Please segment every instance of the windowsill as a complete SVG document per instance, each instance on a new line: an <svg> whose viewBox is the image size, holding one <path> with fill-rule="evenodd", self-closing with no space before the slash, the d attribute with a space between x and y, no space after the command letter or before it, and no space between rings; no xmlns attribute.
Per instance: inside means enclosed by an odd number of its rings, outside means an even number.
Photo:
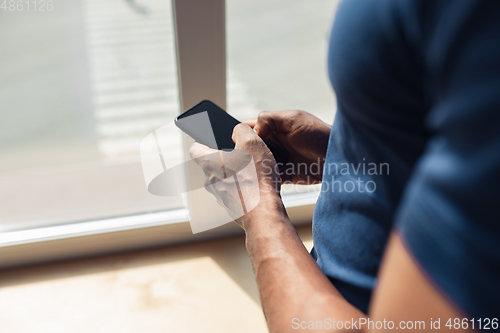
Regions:
<svg viewBox="0 0 500 333"><path fill-rule="evenodd" d="M189 332L215 332L264 333L268 331L260 304L259 295L251 262L247 253L243 237L239 236L222 240L183 245L151 250L18 269L0 272L0 311L2 315L2 332L25 333L39 331L86 333L90 331L108 332L145 331L149 333L166 332L184 333ZM297 228L298 233L308 250L312 247L312 237L310 227Z"/></svg>
<svg viewBox="0 0 500 333"><path fill-rule="evenodd" d="M190 228L188 220L188 213L186 209L177 209L168 211L99 220L32 229L0 233L0 268L4 268L29 264L128 250L161 246L211 239L234 235L242 234L242 230L232 223L198 234L192 234ZM283 196L283 200L293 224L297 226L310 223L318 191L302 193L291 193Z"/></svg>

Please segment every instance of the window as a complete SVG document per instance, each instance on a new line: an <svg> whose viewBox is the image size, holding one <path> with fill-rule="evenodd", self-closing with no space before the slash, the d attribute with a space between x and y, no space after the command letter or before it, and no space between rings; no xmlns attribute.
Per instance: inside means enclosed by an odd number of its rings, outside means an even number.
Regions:
<svg viewBox="0 0 500 333"><path fill-rule="evenodd" d="M0 59L0 195L0 267L28 262L192 240L241 231L232 224L198 235L191 235L187 218L218 218L193 195L186 210L181 201L149 194L144 183L139 153L140 142L147 134L169 122L181 111L204 99L211 99L241 120L256 116L260 110L304 109L331 123L334 115L335 103L326 75L326 48L328 31L336 0L321 0L312 4L298 0L231 0L226 3L222 0L97 0L77 0L69 2L56 2L51 12L0 12L0 39L2 46ZM303 193L293 188L285 189L284 200L293 221L309 221L318 188L310 187ZM171 147L171 155L184 154L190 142ZM193 170L186 170L187 180L195 175Z"/></svg>
<svg viewBox="0 0 500 333"><path fill-rule="evenodd" d="M313 3L299 0L231 0L227 2L228 110L233 114L242 119L253 117L261 110L269 111L298 109L307 111L319 117L327 123L332 123L336 106L334 95L327 77L326 64L327 49L330 24L338 1L332 0L318 0Z"/></svg>
<svg viewBox="0 0 500 333"><path fill-rule="evenodd" d="M0 115L0 230L8 231L158 211L181 207L183 202L150 195L144 185L138 147L142 138L155 129L170 121L179 111L171 3L167 1L146 1L139 4L132 1L118 0L97 1L86 0L71 2L56 2L51 12L1 12L0 99L3 103Z"/></svg>
<svg viewBox="0 0 500 333"><path fill-rule="evenodd" d="M330 27L337 1L333 0L320 0L312 2L296 0L233 0L227 1L228 111L240 119L254 118L260 111L297 110L308 111L329 124L333 122L336 107L334 95L329 82L326 67L327 46ZM284 194L319 191L321 185L309 186L295 186L285 185L282 190Z"/></svg>

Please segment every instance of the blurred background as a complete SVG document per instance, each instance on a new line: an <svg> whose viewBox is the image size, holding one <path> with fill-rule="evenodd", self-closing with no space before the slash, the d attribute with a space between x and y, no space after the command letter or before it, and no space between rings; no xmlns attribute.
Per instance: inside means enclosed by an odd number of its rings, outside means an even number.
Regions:
<svg viewBox="0 0 500 333"><path fill-rule="evenodd" d="M180 111L171 2L167 0L54 0L52 11L0 10L0 234L107 218L166 211L183 206L181 201L151 195L147 192L140 165L139 143L148 133L171 121ZM335 112L335 98L328 81L326 66L327 39L337 0L226 0L227 111L240 120L256 117L261 110L306 109L330 124ZM89 305L99 301L100 288L117 283L126 290L123 276L108 271L124 269L125 274L152 288L154 297L169 297L181 293L173 287L160 286L169 277L156 275L155 270L145 269L142 273L125 273L153 255L155 265L173 252L176 256L179 250L164 250L135 257L134 265L123 264L123 257L25 270L0 276L0 321L8 324L2 332L30 332L29 323L19 321L42 308L28 305L34 298L55 299L62 304L72 298L63 292L77 289L84 303L86 287L75 281L91 276ZM243 294L242 299L249 298L253 307L259 307L250 264L244 251L242 238L184 249L193 255L174 260L177 263L164 269L182 281L183 272L193 274L199 266L213 276L216 286L228 275ZM237 256L218 260L213 271L208 261L193 265L193 258L206 258L206 251L232 252ZM260 328L236 330L229 324L227 332L266 331L260 310L253 312ZM53 332L69 328L50 319L44 329L35 332ZM108 304L99 311L112 311L114 302L128 302L135 297L100 300ZM86 317L84 308L77 309L76 321L95 317ZM182 306L202 311L194 299ZM300 233L310 246L310 231L307 228ZM127 321L123 314L116 313L113 322ZM61 276L73 276L76 280L63 280L64 287L54 281L61 281ZM176 330L166 330L168 332L190 331L180 323ZM174 304L162 303L163 309L177 309ZM214 326L205 332L226 331ZM172 154L178 154L182 147L172 147ZM66 308L57 304L54 309ZM125 325L119 332L127 332Z"/></svg>
<svg viewBox="0 0 500 333"><path fill-rule="evenodd" d="M177 84L171 2L166 0L143 0L136 2L121 0L68 0L55 3L52 12L0 11L0 101L0 230L4 231L169 209L178 207L183 203L149 195L145 187L139 157L139 142L151 131L169 122L180 113ZM336 2L332 0L316 0L312 3L295 0L231 0L226 3L227 33L227 81L228 111L241 120L254 117L262 110L304 109L331 123L335 111L334 96L327 80L326 65L326 49L328 33Z"/></svg>

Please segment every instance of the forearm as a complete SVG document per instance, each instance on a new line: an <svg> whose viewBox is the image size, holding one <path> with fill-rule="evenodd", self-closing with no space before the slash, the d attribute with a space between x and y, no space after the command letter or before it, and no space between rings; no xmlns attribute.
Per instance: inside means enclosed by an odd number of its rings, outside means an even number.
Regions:
<svg viewBox="0 0 500 333"><path fill-rule="evenodd" d="M330 282L319 268L302 243L285 213L278 195L271 195L261 199L264 207L260 207L250 214L245 224L247 248L250 254L254 267L264 312L271 332L283 332L292 331L292 318L309 321L323 320L327 318L334 318L338 320L348 320L364 316L361 312L346 301Z"/></svg>

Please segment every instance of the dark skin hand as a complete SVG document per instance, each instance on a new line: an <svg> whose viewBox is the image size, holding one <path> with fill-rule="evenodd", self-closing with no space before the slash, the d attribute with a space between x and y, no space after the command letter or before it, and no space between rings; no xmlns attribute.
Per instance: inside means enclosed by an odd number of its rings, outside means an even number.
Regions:
<svg viewBox="0 0 500 333"><path fill-rule="evenodd" d="M244 184L240 184L242 192L254 194L259 203L245 215L237 219L237 223L246 231L246 246L253 264L263 309L271 333L306 331L309 323L321 322L326 318L333 318L348 325L342 328L319 328L313 332L366 332L374 330L368 326L350 326L353 321L367 320L366 316L346 300L325 275L303 245L288 217L278 189L274 191L271 185L278 175L269 175L263 161L275 163L271 153L260 137L247 124L238 124L233 131L233 139L238 149L246 150L252 154L259 183L258 190L253 187L246 189ZM396 328L401 324L421 322L423 326L417 326L411 331L428 332L430 318L441 320L441 329L448 331L444 325L449 318L464 318L464 314L460 313L434 286L420 269L409 253L399 235L393 232L387 245L378 277L378 285L373 295L369 309L369 317L373 322L393 321ZM293 161L314 162L317 157L324 157L326 149L314 148L312 134L318 132L320 145L327 142L327 129L319 119L298 111L283 111L269 114L265 113L249 123L257 127L256 132L271 138L283 138L282 147L288 147ZM190 152L193 157L213 153L209 148L195 145ZM208 179L214 176L214 167L200 163ZM292 124L285 115L302 120L305 124ZM472 331L469 327L452 330L458 332ZM221 198L226 191L221 187L221 194L214 193ZM301 180L300 176L294 174L290 179ZM383 328L375 331L393 331ZM293 131L300 131L301 135Z"/></svg>
<svg viewBox="0 0 500 333"><path fill-rule="evenodd" d="M268 139L282 148L286 150L290 158L290 162L282 170L281 178L282 182L291 182L295 184L315 184L321 182L323 166L326 153L331 126L327 124L318 118L304 111L292 110L275 112L264 111L259 114L258 118L245 121L246 124L253 128L259 137ZM319 163L316 167L310 166L314 163Z"/></svg>

